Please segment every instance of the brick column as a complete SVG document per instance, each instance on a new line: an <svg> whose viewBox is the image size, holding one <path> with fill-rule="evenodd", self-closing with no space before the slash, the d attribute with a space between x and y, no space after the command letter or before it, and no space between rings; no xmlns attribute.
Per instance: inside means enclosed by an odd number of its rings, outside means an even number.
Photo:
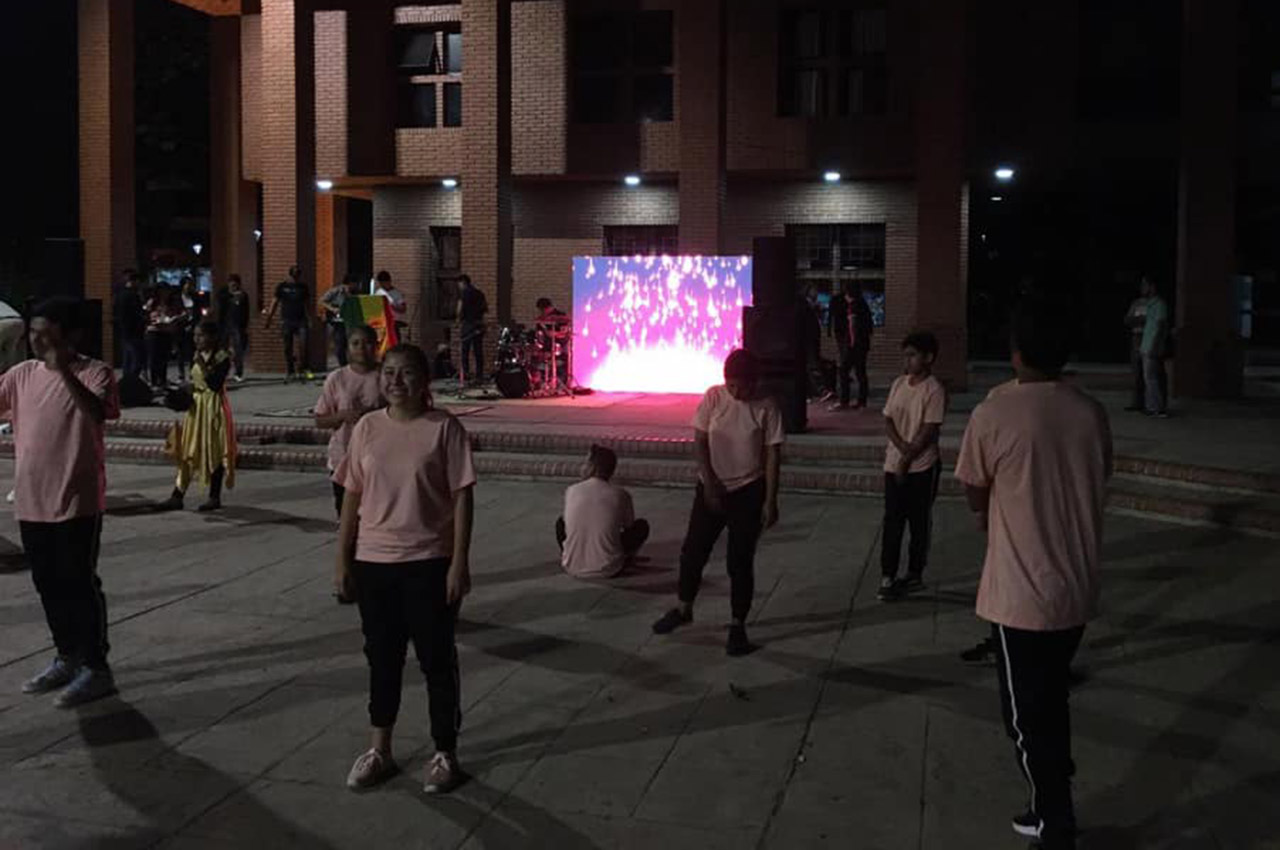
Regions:
<svg viewBox="0 0 1280 850"><path fill-rule="evenodd" d="M241 102L241 23L237 17L215 16L209 19L211 46L210 79L210 146L211 268L215 286L223 284L230 273L240 273L246 291L252 293L256 290L256 247L252 234L256 217L254 187L242 178L241 161L242 133Z"/></svg>
<svg viewBox="0 0 1280 850"><path fill-rule="evenodd" d="M314 26L311 0L262 0L263 113L262 118L264 292L268 304L276 284L285 279L289 265L299 264L314 296L317 285L314 263L316 205L314 131ZM254 348L255 368L275 371L283 369L283 350L274 342L279 334L259 328ZM321 334L318 322L313 329L313 339Z"/></svg>
<svg viewBox="0 0 1280 850"><path fill-rule="evenodd" d="M1238 8L1236 0L1184 0L1181 149L1178 215L1176 344L1173 385L1176 395L1196 397L1229 397L1241 395L1243 387L1243 345L1238 335L1232 280L1235 243L1234 218L1236 91L1236 39Z"/></svg>
<svg viewBox="0 0 1280 850"><path fill-rule="evenodd" d="M496 313L490 315L490 320L507 322L511 317L512 231L511 206L511 0L462 0L463 63L462 71L464 151L462 178L462 265L477 287L484 291Z"/></svg>
<svg viewBox="0 0 1280 850"><path fill-rule="evenodd" d="M78 24L79 180L80 190L79 231L84 244L84 297L103 300L103 355L110 360L112 348L111 283L123 268L137 265L134 169L134 0L78 0Z"/></svg>
<svg viewBox="0 0 1280 850"><path fill-rule="evenodd" d="M952 389L964 388L967 378L966 221L965 157L966 75L968 0L937 0L928 4L928 12L919 16L920 36L915 125L917 138L916 175L918 207L916 327L933 331L940 338L941 354L936 372Z"/></svg>
<svg viewBox="0 0 1280 850"><path fill-rule="evenodd" d="M679 243L683 254L717 254L721 252L726 186L726 41L724 0L685 0L676 16L677 36L680 170L679 185Z"/></svg>

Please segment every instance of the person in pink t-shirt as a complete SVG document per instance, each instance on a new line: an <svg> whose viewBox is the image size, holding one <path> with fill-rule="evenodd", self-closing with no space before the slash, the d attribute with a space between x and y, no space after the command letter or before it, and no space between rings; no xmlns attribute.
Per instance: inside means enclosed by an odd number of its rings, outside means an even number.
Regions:
<svg viewBox="0 0 1280 850"><path fill-rule="evenodd" d="M1070 351L1070 330L1060 308L1045 302L1029 300L1018 307L1012 322L1012 356L1018 382L990 396L974 410L964 435L956 475L965 486L970 505L987 537L987 549L978 591L977 615L992 624L1004 720L1030 791L1029 810L1013 819L1014 831L1037 839L1045 850L1075 847L1076 823L1071 788L1075 768L1071 752L1069 701L1070 666L1088 621L1096 614L1099 595L1099 561L1106 484L1112 470L1112 444L1107 416L1100 403L1060 379Z"/></svg>
<svg viewBox="0 0 1280 850"><path fill-rule="evenodd" d="M754 596L754 558L760 534L777 523L778 515L777 497L783 430L780 412L774 400L757 396L759 366L754 356L745 350L736 350L727 357L724 367L725 384L708 389L694 415L695 451L699 476L689 522L680 557L678 603L651 626L656 634L666 634L692 621L692 611L706 564L721 533L728 527L727 565L730 581L732 619L725 651L731 656L746 655L755 649L746 636L745 624Z"/></svg>
<svg viewBox="0 0 1280 850"><path fill-rule="evenodd" d="M114 371L106 364L77 354L74 344L82 328L82 304L74 299L52 298L36 306L30 319L29 340L36 359L25 361L0 376L0 417L9 416L14 422L16 457L16 510L23 546L58 654L46 668L23 685L24 693L46 693L65 687L55 703L60 707L73 707L115 693L114 679L107 662L108 649L106 604L97 570L98 549L105 503L104 421L120 417Z"/></svg>
<svg viewBox="0 0 1280 850"><path fill-rule="evenodd" d="M333 477L346 488L339 533L335 590L358 601L370 674L371 747L354 762L346 780L349 788L360 789L379 784L397 771L390 744L400 702L407 643L412 642L427 684L431 731L437 751L427 765L424 792L433 794L451 791L462 778L455 755L462 708L454 630L461 600L470 590L469 550L474 507L473 490L476 479L467 432L454 416L433 408L429 387L430 363L420 348L405 343L388 350L381 367L382 389L389 407L362 417L353 428L347 451Z"/></svg>
<svg viewBox="0 0 1280 850"><path fill-rule="evenodd" d="M357 422L368 412L385 407L386 402L382 395L377 356L377 334L371 327L361 325L347 331L346 365L329 374L314 409L315 427L332 431L328 446L328 469L331 475L344 459L352 430ZM343 486L336 481L331 481L336 513L341 517L344 492Z"/></svg>
<svg viewBox="0 0 1280 850"><path fill-rule="evenodd" d="M902 345L905 372L893 382L883 411L888 442L884 466L885 509L882 540L882 575L878 596L882 601L894 601L923 588L923 575L930 547L931 514L941 474L941 462L938 440L947 405L947 393L940 381L931 372L938 353L938 341L932 333L918 332L907 336ZM905 578L898 578L902 541L908 524L910 528L908 571Z"/></svg>

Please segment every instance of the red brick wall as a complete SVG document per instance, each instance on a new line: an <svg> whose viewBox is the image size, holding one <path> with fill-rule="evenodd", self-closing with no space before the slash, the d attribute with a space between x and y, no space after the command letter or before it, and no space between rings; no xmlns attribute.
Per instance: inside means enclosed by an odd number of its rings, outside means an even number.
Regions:
<svg viewBox="0 0 1280 850"><path fill-rule="evenodd" d="M716 2L687 3L680 11L676 27L676 42L682 58L677 88L686 111L681 116L679 140L681 172L680 179L680 249L683 253L716 255L721 251L726 182L725 161L725 112L723 3Z"/></svg>
<svg viewBox="0 0 1280 850"><path fill-rule="evenodd" d="M136 265L135 223L133 70L134 66L134 5L132 0L79 0L78 19L80 236L84 243L84 271L85 297L103 299L103 355L112 358L113 330L110 319L112 283L123 268Z"/></svg>
<svg viewBox="0 0 1280 850"><path fill-rule="evenodd" d="M262 15L247 15L241 18L241 95L242 145L241 152L242 172L245 179L260 182L263 178L262 146L263 66Z"/></svg>
<svg viewBox="0 0 1280 850"><path fill-rule="evenodd" d="M912 183L895 181L844 182L833 186L814 181L801 182L785 181L764 182L740 177L730 180L726 205L724 251L729 254L750 253L754 236L784 236L786 224L884 223L886 227L886 325L875 333L869 363L874 370L896 372L900 369L899 342L917 323L916 196ZM834 356L834 343L823 339L827 356Z"/></svg>
<svg viewBox="0 0 1280 850"><path fill-rule="evenodd" d="M542 297L549 297L560 308L570 313L572 304L572 256L600 255L602 245L600 236L579 238L516 238L514 246L513 299L513 320L528 325L536 314L536 301Z"/></svg>
<svg viewBox="0 0 1280 850"><path fill-rule="evenodd" d="M414 24L428 24L460 21L462 17L461 7L457 3L448 5L407 6L396 6L394 13L394 21L395 25Z"/></svg>
<svg viewBox="0 0 1280 850"><path fill-rule="evenodd" d="M676 225L679 217L678 190L673 184L647 184L637 188L629 188L619 184L572 182L558 183L526 183L519 185L514 197L514 225L516 238L594 238L599 245L602 235L602 227L606 225Z"/></svg>
<svg viewBox="0 0 1280 850"><path fill-rule="evenodd" d="M459 176L463 168L465 145L465 127L438 127L433 128L399 128L395 130L396 146L396 174L400 176L429 177Z"/></svg>
<svg viewBox="0 0 1280 850"><path fill-rule="evenodd" d="M318 176L328 178L348 175L347 148L348 128L347 119L347 12L338 10L316 12L314 22L315 31L314 40L315 72L316 172Z"/></svg>
<svg viewBox="0 0 1280 850"><path fill-rule="evenodd" d="M566 89L567 27L563 0L529 0L512 6L512 169L515 174L562 174L566 168L566 129L568 102Z"/></svg>

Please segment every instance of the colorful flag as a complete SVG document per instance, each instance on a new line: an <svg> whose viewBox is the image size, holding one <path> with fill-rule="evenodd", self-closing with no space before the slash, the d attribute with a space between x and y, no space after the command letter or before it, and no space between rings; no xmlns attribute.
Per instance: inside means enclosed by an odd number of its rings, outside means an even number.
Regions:
<svg viewBox="0 0 1280 850"><path fill-rule="evenodd" d="M378 343L377 351L380 358L390 348L398 343L395 321L390 302L381 295L351 295L344 300L341 310L341 318L348 329L364 325L371 327L377 333Z"/></svg>

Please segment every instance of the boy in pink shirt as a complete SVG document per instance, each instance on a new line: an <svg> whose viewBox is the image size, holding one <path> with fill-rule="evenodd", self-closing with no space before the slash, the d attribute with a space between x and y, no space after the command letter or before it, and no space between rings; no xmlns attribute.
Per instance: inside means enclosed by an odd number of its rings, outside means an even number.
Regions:
<svg viewBox="0 0 1280 850"><path fill-rule="evenodd" d="M352 328L346 335L346 364L328 375L314 410L315 427L332 431L328 445L328 470L332 476L344 459L354 425L368 412L385 407L386 403L381 391L377 355L377 335L372 328L362 325ZM344 491L342 484L335 480L332 484L336 513L341 516Z"/></svg>
<svg viewBox="0 0 1280 850"><path fill-rule="evenodd" d="M1098 567L1106 483L1112 471L1112 445L1107 415L1095 400L1060 379L1071 348L1068 324L1055 306L1030 300L1019 307L1013 318L1012 357L1018 380L975 407L964 436L956 475L965 485L969 503L989 539L977 599L977 615L993 624L1004 721L1030 789L1029 810L1013 819L1013 830L1036 839L1045 850L1075 848L1076 823L1071 790L1072 762L1068 697L1069 669L1088 620L1096 614L1099 595Z"/></svg>
<svg viewBox="0 0 1280 850"><path fill-rule="evenodd" d="M46 668L23 685L24 693L45 693L66 687L55 703L60 707L76 706L116 692L108 661L106 604L97 572L98 547L105 504L104 421L120 417L114 372L107 364L79 355L73 346L81 328L81 302L57 297L35 306L30 322L29 339L36 360L25 361L0 376L0 417L8 415L14 421L16 457L16 509L23 545L58 654Z"/></svg>
<svg viewBox="0 0 1280 850"><path fill-rule="evenodd" d="M932 366L938 354L938 341L932 333L919 332L908 335L902 345L905 373L894 381L883 411L888 442L885 460L885 508L882 545L882 578L877 597L884 601L892 601L923 588L923 575L930 546L931 512L941 473L941 462L938 440L947 405L946 389L932 373ZM910 528L908 572L905 578L898 578L902 539L908 524Z"/></svg>

